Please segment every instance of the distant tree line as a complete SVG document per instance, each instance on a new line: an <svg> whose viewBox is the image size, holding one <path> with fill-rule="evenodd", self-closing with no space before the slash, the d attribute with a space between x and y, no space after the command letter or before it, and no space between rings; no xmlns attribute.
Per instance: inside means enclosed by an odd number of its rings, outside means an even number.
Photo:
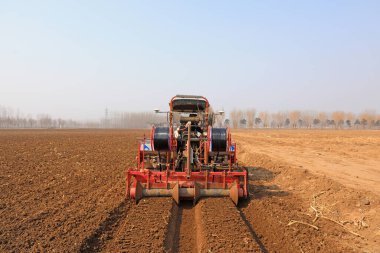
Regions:
<svg viewBox="0 0 380 253"><path fill-rule="evenodd" d="M156 114L152 112L108 112L101 120L85 121L79 121L70 119L54 118L47 114L39 114L34 117L30 115L25 115L18 110L13 110L12 108L3 106L0 105L0 128L28 128L33 129L42 128L46 129L47 128L146 128L154 124L162 124L166 121L166 117L161 114Z"/></svg>
<svg viewBox="0 0 380 253"><path fill-rule="evenodd" d="M368 110L358 114L349 112L337 111L331 113L311 111L301 111L297 110L291 111L283 111L272 113L265 111L258 112L253 108L245 110L241 110L235 109L231 111L227 119L224 114L212 113L213 122L214 126L229 126L233 128L312 128L351 129L380 129L380 115L373 111ZM164 114L157 114L153 112L118 112L106 110L105 116L99 120L87 121L80 121L68 119L54 118L47 114L39 114L34 117L30 115L24 115L18 110L14 110L10 107L0 106L0 128L147 128L154 124L159 125L163 125L167 123L167 116ZM174 121L179 122L178 115L174 115Z"/></svg>
<svg viewBox="0 0 380 253"><path fill-rule="evenodd" d="M99 127L104 128L145 128L149 127L154 124L158 125L167 123L166 122L167 117L162 114L157 114L153 112L111 112L102 119L101 119Z"/></svg>
<svg viewBox="0 0 380 253"><path fill-rule="evenodd" d="M257 113L255 109L241 110L234 109L230 113L230 118L224 120L224 125L228 125L234 128L318 128L325 129L323 128L342 129L380 129L380 114L376 114L376 112L368 110L358 114L355 114L351 112L335 111L331 113L311 111L301 111L297 110L291 111L284 111L272 113L264 111Z"/></svg>

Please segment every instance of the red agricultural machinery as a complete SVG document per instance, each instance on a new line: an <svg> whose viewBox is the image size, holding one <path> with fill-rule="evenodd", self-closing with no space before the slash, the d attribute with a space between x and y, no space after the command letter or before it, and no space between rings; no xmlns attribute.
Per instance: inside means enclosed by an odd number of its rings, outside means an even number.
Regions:
<svg viewBox="0 0 380 253"><path fill-rule="evenodd" d="M220 197L229 196L236 205L239 199L248 197L247 183L248 177L246 169L238 166L236 156L236 144L232 142L229 128L217 128L212 126L216 114L211 112L209 102L205 97L199 96L177 95L172 98L169 103L170 109L167 113L168 119L168 126L153 126L150 133L150 138L142 138L138 144L137 167L128 169L126 173L126 198L137 201L145 197L172 197L178 204L181 199L188 200L193 200L195 204L200 197Z"/></svg>

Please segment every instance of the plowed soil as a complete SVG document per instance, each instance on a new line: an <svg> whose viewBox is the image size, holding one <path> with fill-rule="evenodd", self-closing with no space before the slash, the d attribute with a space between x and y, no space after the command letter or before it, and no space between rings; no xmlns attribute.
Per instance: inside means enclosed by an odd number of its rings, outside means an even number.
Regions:
<svg viewBox="0 0 380 253"><path fill-rule="evenodd" d="M375 131L273 130L251 130L232 133L240 147L239 158L242 163L250 168L250 189L252 197L246 203L242 204L240 208L253 228L262 240L263 244L268 252L380 252L380 199L377 185L373 183L379 181L380 163L380 131ZM357 175L373 175L367 180ZM318 230L310 226L316 226Z"/></svg>
<svg viewBox="0 0 380 253"><path fill-rule="evenodd" d="M182 203L181 202L177 215L176 226L176 230L173 231L174 236L175 240L172 250L174 252L185 252L189 253L193 252L194 253L199 251L200 245L198 245L198 237L200 242L202 237L199 233L200 229L199 224L200 217L198 208L194 207L192 202L187 201Z"/></svg>
<svg viewBox="0 0 380 253"><path fill-rule="evenodd" d="M257 239L250 227L241 216L240 212L235 206L231 200L220 198L211 198L209 199L202 199L197 206L202 217L200 225L203 237L203 241L200 245L201 252L260 252L260 245L256 241Z"/></svg>
<svg viewBox="0 0 380 253"><path fill-rule="evenodd" d="M167 236L169 222L172 218L174 203L170 198L161 198L159 199L144 199L140 201L139 205L131 209L123 220L121 226L114 232L114 238L108 238L112 240L103 248L108 252L145 252L149 249L153 249L159 252L164 252L169 245L165 245L165 240Z"/></svg>
<svg viewBox="0 0 380 253"><path fill-rule="evenodd" d="M124 201L124 169L134 166L137 145L136 138L143 135L145 131L109 130L96 131L92 130L46 130L40 131L6 130L0 132L0 252L380 252L380 199L376 187L380 149L380 132L371 131L240 131L232 134L238 144L239 162L248 167L250 175L250 199L240 202L237 207L228 199L201 199L195 206L185 201L178 206L169 198L142 199L138 204Z"/></svg>

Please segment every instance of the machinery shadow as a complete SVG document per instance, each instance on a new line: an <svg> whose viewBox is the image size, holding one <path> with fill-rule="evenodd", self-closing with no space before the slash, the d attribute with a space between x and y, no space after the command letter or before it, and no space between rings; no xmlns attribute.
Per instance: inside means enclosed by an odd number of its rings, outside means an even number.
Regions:
<svg viewBox="0 0 380 253"><path fill-rule="evenodd" d="M241 200L238 205L239 212L242 219L245 223L249 230L252 236L258 245L262 253L267 253L269 252L264 243L260 240L260 236L256 233L251 222L247 218L243 210L248 207L251 203L257 199L264 198L281 197L289 195L289 193L282 190L279 186L275 185L267 184L277 176L277 173L272 172L272 171L262 167L246 167L248 171L248 180L249 184L248 187L249 194L249 198L245 200Z"/></svg>
<svg viewBox="0 0 380 253"><path fill-rule="evenodd" d="M268 185L268 182L275 178L277 174L265 168L261 167L247 167L248 172L248 176L249 182L248 189L250 197L248 200L244 200L241 202L241 206L245 206L249 204L252 199L258 199L268 197L282 197L290 195L288 192L284 191L276 185Z"/></svg>
<svg viewBox="0 0 380 253"><path fill-rule="evenodd" d="M79 250L79 252L99 252L105 244L107 242L101 238L106 238L106 240L110 240L115 230L123 219L127 214L127 203L123 200L119 205L112 210L107 217L92 234L83 241Z"/></svg>
<svg viewBox="0 0 380 253"><path fill-rule="evenodd" d="M274 178L276 175L275 173L265 168L261 167L246 167L246 168L248 172L248 176L249 180L254 181L268 181Z"/></svg>
<svg viewBox="0 0 380 253"><path fill-rule="evenodd" d="M248 228L251 235L255 241L258 245L262 253L267 253L269 252L262 241L261 242L260 238L255 231L252 226L252 225L247 219L244 213L239 209L239 212L242 219Z"/></svg>
<svg viewBox="0 0 380 253"><path fill-rule="evenodd" d="M284 191L276 185L251 185L250 183L249 187L250 197L248 201L249 203L251 198L252 199L269 198L274 197L284 197L289 195L289 193L285 191Z"/></svg>

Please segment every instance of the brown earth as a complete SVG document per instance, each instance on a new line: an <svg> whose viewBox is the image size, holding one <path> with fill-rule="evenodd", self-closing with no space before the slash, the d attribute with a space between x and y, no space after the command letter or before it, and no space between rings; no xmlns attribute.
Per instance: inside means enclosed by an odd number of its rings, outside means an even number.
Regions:
<svg viewBox="0 0 380 253"><path fill-rule="evenodd" d="M178 206L169 198L145 199L136 204L124 201L124 169L133 166L136 153L136 138L145 132L138 130L63 130L44 130L38 131L6 130L0 132L0 252L215 252L380 252L380 203L376 188L377 177L380 148L380 132L362 131L241 131L232 133L238 143L239 161L249 168L251 199L242 202L236 208L229 199L202 199L195 207L185 201ZM366 188L363 184L367 178L362 175L357 178L340 174L342 165L352 175L358 175L354 165L361 161L364 166L360 168L371 173L372 180ZM319 170L321 163L325 167Z"/></svg>
<svg viewBox="0 0 380 253"><path fill-rule="evenodd" d="M107 239L112 239L104 248L105 251L110 252L145 252L149 249L154 249L159 252L165 251L169 246L164 243L167 236L168 231L167 227L173 213L174 203L171 198L161 198L157 199L151 198L153 199L142 199L139 203L138 208L131 208L127 215L124 218L120 227L115 232L113 237Z"/></svg>
<svg viewBox="0 0 380 253"><path fill-rule="evenodd" d="M0 251L11 252L41 251L72 252L84 248L89 238L96 243L100 236L126 214L128 207L124 203L124 185L123 172L128 165L133 167L135 152L129 151L136 149L135 138L141 135L141 131L57 131L0 131L0 132Z"/></svg>
<svg viewBox="0 0 380 253"><path fill-rule="evenodd" d="M380 130L348 130L344 131L338 130L292 130L270 131L262 130L260 131L238 131L234 136L239 143L247 143L251 144L251 151L257 154L263 154L301 168L306 168L315 174L320 175L325 175L349 187L365 190L369 190L380 196Z"/></svg>
<svg viewBox="0 0 380 253"><path fill-rule="evenodd" d="M273 130L236 131L232 134L239 145L239 159L245 165L250 167L252 197L241 209L255 230L263 239L263 243L267 248L268 252L278 251L291 252L297 251L306 252L380 252L380 209L379 184L372 183L380 181L379 173L380 169L380 131L375 131ZM317 226L317 230L308 225L298 223L288 226L291 219ZM289 241L293 248L283 248ZM364 175L370 175L370 179L366 179ZM357 165L360 160L363 166ZM265 218L256 219L261 216Z"/></svg>

